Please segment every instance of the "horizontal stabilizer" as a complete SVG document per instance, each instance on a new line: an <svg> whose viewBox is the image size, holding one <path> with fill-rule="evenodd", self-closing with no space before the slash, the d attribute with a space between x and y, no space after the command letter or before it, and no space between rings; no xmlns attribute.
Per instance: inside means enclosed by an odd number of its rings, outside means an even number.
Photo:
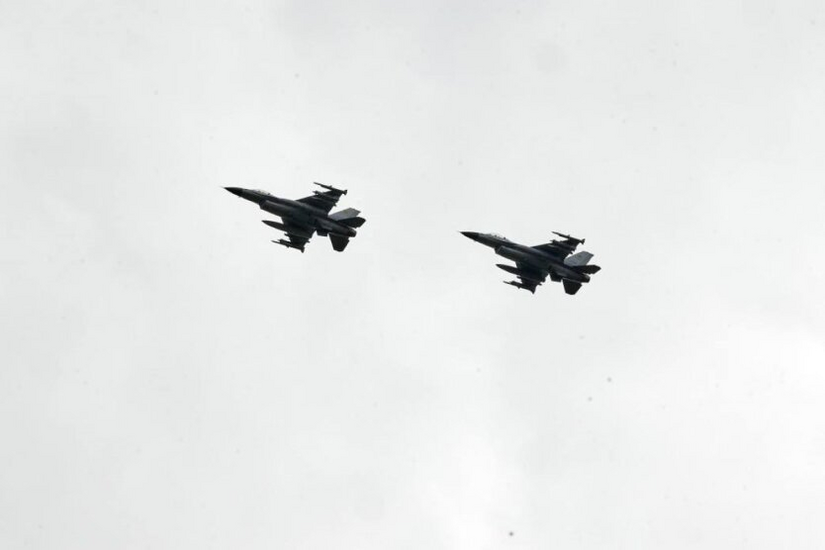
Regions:
<svg viewBox="0 0 825 550"><path fill-rule="evenodd" d="M578 268L578 271L588 274L594 274L601 270L601 267L597 265L585 265Z"/></svg>
<svg viewBox="0 0 825 550"><path fill-rule="evenodd" d="M356 216L357 217L338 220L342 224L352 228L358 228L362 226L366 221L364 218Z"/></svg>
<svg viewBox="0 0 825 550"><path fill-rule="evenodd" d="M341 252L345 249L349 242L349 238L341 235L335 234L330 234L329 237L332 244L334 250Z"/></svg>
<svg viewBox="0 0 825 550"><path fill-rule="evenodd" d="M583 266L587 264L593 256L590 252L583 251L567 257L564 261L565 265L574 267Z"/></svg>
<svg viewBox="0 0 825 550"><path fill-rule="evenodd" d="M581 283L567 279L563 279L563 284L565 292L570 295L574 295L581 287Z"/></svg>

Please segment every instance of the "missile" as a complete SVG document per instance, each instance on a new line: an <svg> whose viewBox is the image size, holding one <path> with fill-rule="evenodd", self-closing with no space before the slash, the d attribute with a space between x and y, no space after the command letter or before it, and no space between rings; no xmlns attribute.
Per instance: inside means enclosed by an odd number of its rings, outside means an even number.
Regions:
<svg viewBox="0 0 825 550"><path fill-rule="evenodd" d="M338 189L332 186L323 184L318 182L313 182L314 184L319 186L330 191L337 192L346 195L348 191L344 190Z"/></svg>
<svg viewBox="0 0 825 550"><path fill-rule="evenodd" d="M303 253L305 248L301 245L297 245L289 241L282 239L281 239L277 241L273 240L272 242L276 244L279 244L288 248L291 248L299 250Z"/></svg>
<svg viewBox="0 0 825 550"><path fill-rule="evenodd" d="M305 231L300 228L296 227L289 227L283 224L274 221L268 220L262 220L263 223L269 226L282 231L286 233L302 237L304 237L308 239L312 237L312 233Z"/></svg>
<svg viewBox="0 0 825 550"><path fill-rule="evenodd" d="M521 289L529 290L530 292L534 294L535 293L535 289L533 289L519 282L515 281L503 281L504 283L515 287Z"/></svg>
<svg viewBox="0 0 825 550"><path fill-rule="evenodd" d="M585 243L585 239L580 239L561 233L553 231L552 233L558 236L569 240L574 241L580 244L584 244Z"/></svg>

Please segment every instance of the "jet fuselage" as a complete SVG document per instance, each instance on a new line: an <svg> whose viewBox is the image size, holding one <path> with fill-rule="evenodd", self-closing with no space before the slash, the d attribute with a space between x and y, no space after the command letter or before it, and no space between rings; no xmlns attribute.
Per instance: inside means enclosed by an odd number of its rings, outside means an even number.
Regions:
<svg viewBox="0 0 825 550"><path fill-rule="evenodd" d="M498 235L472 232L461 232L466 236L486 246L493 248L496 254L513 261L526 264L538 270L552 273L564 279L582 282L590 282L590 276L570 268L562 260L535 248L517 243Z"/></svg>
<svg viewBox="0 0 825 550"><path fill-rule="evenodd" d="M234 194L259 205L262 210L278 216L302 220L324 233L330 233L353 237L357 234L356 230L333 219L324 211L313 206L299 201L278 197L262 191L239 188L226 188Z"/></svg>

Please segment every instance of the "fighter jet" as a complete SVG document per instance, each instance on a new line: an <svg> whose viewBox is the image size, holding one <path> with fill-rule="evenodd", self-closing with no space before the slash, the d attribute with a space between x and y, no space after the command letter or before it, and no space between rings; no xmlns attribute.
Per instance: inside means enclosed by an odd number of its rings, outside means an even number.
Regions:
<svg viewBox="0 0 825 550"><path fill-rule="evenodd" d="M365 219L359 216L360 212L352 207L330 214L342 195L347 194L347 190L340 190L328 185L313 182L325 191L313 191L313 195L296 200L287 199L274 196L265 191L247 189L236 187L225 187L226 190L240 197L255 203L263 210L280 217L282 221L262 220L264 224L284 232L288 239L273 240L272 242L289 248L299 250L303 253L307 243L315 233L321 236L329 236L333 249L340 252L344 250L352 237L356 235L356 229L365 223Z"/></svg>
<svg viewBox="0 0 825 550"><path fill-rule="evenodd" d="M581 287L582 283L589 282L590 276L600 270L600 266L587 264L594 255L584 251L572 254L578 246L586 241L560 233L552 232L563 239L531 247L513 242L501 235L464 231L462 235L494 249L496 254L516 262L515 266L504 264L495 264L500 268L518 277L519 281L503 281L507 284L535 293L536 288L544 282L548 276L555 282L561 281L567 294L574 295Z"/></svg>

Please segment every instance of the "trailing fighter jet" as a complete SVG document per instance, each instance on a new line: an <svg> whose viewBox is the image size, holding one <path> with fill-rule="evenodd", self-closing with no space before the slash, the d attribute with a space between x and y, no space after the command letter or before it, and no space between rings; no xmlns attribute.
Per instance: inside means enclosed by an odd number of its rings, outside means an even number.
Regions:
<svg viewBox="0 0 825 550"><path fill-rule="evenodd" d="M366 219L359 217L360 212L352 207L330 214L342 195L347 194L347 190L342 190L315 182L326 191L313 191L313 195L296 200L276 197L265 191L244 189L236 187L225 187L229 192L259 205L262 210L278 216L282 219L282 223L269 220L262 220L264 224L284 232L288 240L282 239L271 241L277 244L304 252L306 244L316 232L321 236L328 236L335 251L343 251L352 237L357 233L355 229L364 224Z"/></svg>
<svg viewBox="0 0 825 550"><path fill-rule="evenodd" d="M534 293L537 286L541 285L547 277L556 282L561 281L567 294L575 294L580 288L582 284L590 280L590 276L600 270L599 266L587 264L594 255L584 251L573 254L578 245L584 243L585 239L579 239L560 233L552 232L563 239L531 247L513 242L499 235L466 231L461 233L471 239L494 249L496 254L516 262L515 266L504 264L495 264L501 269L517 276L520 281L505 281L505 283Z"/></svg>

